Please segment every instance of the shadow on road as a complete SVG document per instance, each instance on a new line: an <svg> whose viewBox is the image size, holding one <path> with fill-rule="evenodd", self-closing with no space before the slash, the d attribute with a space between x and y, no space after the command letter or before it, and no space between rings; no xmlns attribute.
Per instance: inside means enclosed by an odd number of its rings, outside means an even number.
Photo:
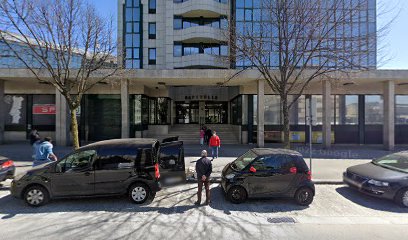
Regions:
<svg viewBox="0 0 408 240"><path fill-rule="evenodd" d="M270 213L283 212L300 211L307 208L296 205L294 201L290 199L249 200L245 203L241 204L233 204L225 199L224 195L220 186L215 186L211 189L212 203L208 206L195 206L196 196L196 185L192 184L187 187L177 191L171 191L167 190L163 193L159 192L153 202L149 204L138 205L131 203L125 196L109 197L76 198L72 199L62 199L54 200L44 206L35 208L27 206L22 199L16 199L10 195L0 198L0 213L6 214L2 219L12 218L19 214L55 213L60 212L86 212L101 211L115 213L132 213L141 212L145 213L154 212L167 215L184 213L192 209L196 208L200 211L209 208L222 211L224 214L229 215L233 212L253 212ZM205 200L205 194L203 191L203 203Z"/></svg>
<svg viewBox="0 0 408 240"><path fill-rule="evenodd" d="M355 190L349 187L344 186L336 189L336 190L340 195L358 205L368 208L381 211L399 213L408 213L408 208L404 208L399 206L395 203L392 201L377 198L366 195Z"/></svg>

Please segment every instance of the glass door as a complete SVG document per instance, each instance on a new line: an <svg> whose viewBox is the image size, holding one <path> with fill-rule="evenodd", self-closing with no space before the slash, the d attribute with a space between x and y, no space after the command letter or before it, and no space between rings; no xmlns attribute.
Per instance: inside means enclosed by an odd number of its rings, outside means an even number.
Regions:
<svg viewBox="0 0 408 240"><path fill-rule="evenodd" d="M205 120L206 124L227 124L228 122L228 103L226 102L206 102L205 105Z"/></svg>
<svg viewBox="0 0 408 240"><path fill-rule="evenodd" d="M197 102L176 102L176 118L177 116L176 122L179 124L199 123L199 103Z"/></svg>

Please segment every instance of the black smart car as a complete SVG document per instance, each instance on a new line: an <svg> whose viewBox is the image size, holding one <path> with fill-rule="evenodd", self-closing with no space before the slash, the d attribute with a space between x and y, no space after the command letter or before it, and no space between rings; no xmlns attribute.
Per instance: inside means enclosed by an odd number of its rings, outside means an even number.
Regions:
<svg viewBox="0 0 408 240"><path fill-rule="evenodd" d="M154 139L116 139L98 142L85 146L57 161L37 166L23 174L16 176L11 185L11 192L13 196L24 199L28 205L37 206L45 204L49 199L74 197L116 195L127 194L133 202L140 204L149 199L153 200L157 191L161 190L161 179L176 182L173 178L179 181L185 181L183 142L171 142L161 143ZM159 166L164 164L164 168Z"/></svg>
<svg viewBox="0 0 408 240"><path fill-rule="evenodd" d="M298 204L306 206L312 203L315 192L314 184L311 180L311 174L301 154L295 151L280 149L259 148L250 150L232 162L225 166L222 172L222 187L228 199L234 203L242 203L248 198L283 197L287 197L294 198Z"/></svg>
<svg viewBox="0 0 408 240"><path fill-rule="evenodd" d="M8 179L13 179L15 172L15 166L13 161L6 157L0 156L0 182L4 181Z"/></svg>
<svg viewBox="0 0 408 240"><path fill-rule="evenodd" d="M354 166L347 168L346 172L343 173L343 181L352 188L356 189L365 194L376 197L392 200L404 207L408 207L408 151L401 152L392 154L376 159L369 163Z"/></svg>

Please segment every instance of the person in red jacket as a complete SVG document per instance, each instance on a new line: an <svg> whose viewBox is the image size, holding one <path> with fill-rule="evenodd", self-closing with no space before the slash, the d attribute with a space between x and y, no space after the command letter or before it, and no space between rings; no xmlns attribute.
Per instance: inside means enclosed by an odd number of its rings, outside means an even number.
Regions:
<svg viewBox="0 0 408 240"><path fill-rule="evenodd" d="M209 141L209 147L211 148L212 152L212 159L217 158L218 158L218 150L220 146L220 140L219 136L216 135L216 131L213 131L213 135L211 137Z"/></svg>

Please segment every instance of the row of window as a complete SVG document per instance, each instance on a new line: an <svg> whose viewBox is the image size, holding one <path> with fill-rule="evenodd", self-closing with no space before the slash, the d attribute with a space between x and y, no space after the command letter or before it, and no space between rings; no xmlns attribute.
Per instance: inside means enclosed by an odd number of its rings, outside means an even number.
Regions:
<svg viewBox="0 0 408 240"><path fill-rule="evenodd" d="M367 125L379 125L383 124L383 99L381 95L331 95L332 110L331 115L331 125L359 125L359 115L364 113L364 123ZM280 96L276 95L265 95L265 125L282 125L281 105ZM243 95L232 100L231 103L232 124L240 125L244 125L248 123L247 111L242 110L248 108L248 98L253 95ZM303 125L307 123L306 121L309 109L308 106L308 99L303 95L296 100L290 110L290 125ZM400 125L404 125L408 124L408 95L397 95L395 98L395 124ZM322 125L323 121L323 101L321 95L312 95L312 113L315 125ZM253 97L253 111L256 112L257 106L257 97L255 94ZM257 117L254 113L253 121L256 126L257 121ZM294 96L289 96L289 103L294 100Z"/></svg>
<svg viewBox="0 0 408 240"><path fill-rule="evenodd" d="M173 53L174 57L186 56L190 55L203 54L215 55L220 56L227 56L228 54L228 45L214 44L207 44L201 43L193 44L179 43L175 42L174 45Z"/></svg>
<svg viewBox="0 0 408 240"><path fill-rule="evenodd" d="M191 1L189 0L173 0L174 3L181 3ZM214 0L214 1L226 4L228 3L228 0Z"/></svg>
<svg viewBox="0 0 408 240"><path fill-rule="evenodd" d="M223 16L219 18L184 18L180 16L174 16L173 26L175 30L182 29L186 29L191 27L200 26L206 26L214 28L225 29L226 29L228 25L228 21L226 16Z"/></svg>
<svg viewBox="0 0 408 240"><path fill-rule="evenodd" d="M338 6L345 9L349 9L357 7L370 9L371 10L375 10L376 8L376 0L343 0L342 2L336 1L319 1L315 3L317 4L321 3L321 7L326 9L329 8L333 8L333 6ZM261 8L263 4L263 0L237 0L235 1L236 5L236 8Z"/></svg>

